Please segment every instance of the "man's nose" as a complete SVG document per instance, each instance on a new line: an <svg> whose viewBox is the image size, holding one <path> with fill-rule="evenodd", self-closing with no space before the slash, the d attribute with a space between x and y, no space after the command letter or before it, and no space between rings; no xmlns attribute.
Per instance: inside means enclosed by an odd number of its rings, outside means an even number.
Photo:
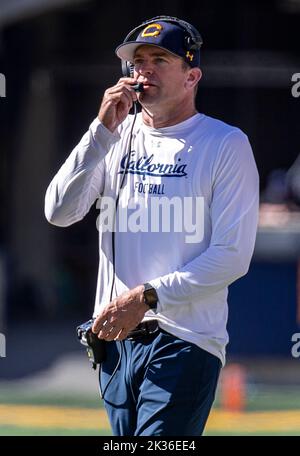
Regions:
<svg viewBox="0 0 300 456"><path fill-rule="evenodd" d="M146 74L152 74L153 72L153 66L148 62L144 62L139 66L138 73L139 73L143 75Z"/></svg>

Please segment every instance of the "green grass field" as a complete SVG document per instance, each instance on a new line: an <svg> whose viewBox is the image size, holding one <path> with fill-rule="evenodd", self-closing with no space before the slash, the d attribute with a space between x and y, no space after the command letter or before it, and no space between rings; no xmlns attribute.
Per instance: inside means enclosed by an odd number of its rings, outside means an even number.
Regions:
<svg viewBox="0 0 300 456"><path fill-rule="evenodd" d="M24 394L7 391L0 391L0 436L91 436L112 435L106 414L102 403L98 397L82 396ZM291 436L300 435L300 395L297 388L261 386L249 389L245 411L239 412L233 412L221 410L218 397L206 427L205 436L217 435L239 436L246 435L264 435Z"/></svg>

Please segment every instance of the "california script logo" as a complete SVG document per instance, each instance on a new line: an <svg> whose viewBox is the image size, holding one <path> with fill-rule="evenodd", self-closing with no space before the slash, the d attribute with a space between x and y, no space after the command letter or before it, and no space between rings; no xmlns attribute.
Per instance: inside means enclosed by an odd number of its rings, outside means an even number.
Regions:
<svg viewBox="0 0 300 456"><path fill-rule="evenodd" d="M126 173L142 175L144 180L146 175L152 176L167 177L183 177L188 175L185 171L187 164L180 164L181 159L179 157L176 163L169 164L163 163L153 163L154 154L148 157L141 157L137 159L135 157L137 152L132 151L129 158L127 153L122 159L120 165L121 169L117 174L124 174L127 160L128 159L129 161Z"/></svg>

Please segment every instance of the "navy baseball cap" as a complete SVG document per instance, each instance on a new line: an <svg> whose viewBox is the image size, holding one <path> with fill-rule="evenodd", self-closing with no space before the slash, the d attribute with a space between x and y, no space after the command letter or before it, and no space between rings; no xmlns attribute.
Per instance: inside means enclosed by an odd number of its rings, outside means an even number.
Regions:
<svg viewBox="0 0 300 456"><path fill-rule="evenodd" d="M180 57L192 67L200 66L200 50L198 49L188 50L186 44L187 31L181 26L171 22L164 22L163 19L146 24L142 29L134 41L126 41L117 47L115 51L118 57L129 62L133 62L135 53L138 47L142 45L152 45L165 50L175 55Z"/></svg>

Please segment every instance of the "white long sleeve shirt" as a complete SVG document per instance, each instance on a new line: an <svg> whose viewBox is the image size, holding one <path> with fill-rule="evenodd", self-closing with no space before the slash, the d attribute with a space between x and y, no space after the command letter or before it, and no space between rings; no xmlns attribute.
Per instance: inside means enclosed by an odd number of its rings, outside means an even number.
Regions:
<svg viewBox="0 0 300 456"><path fill-rule="evenodd" d="M210 352L225 363L225 349L228 339L226 327L228 312L227 297L229 284L247 273L254 247L257 226L259 193L257 170L250 145L246 135L240 130L203 114L197 114L185 121L173 126L156 129L146 126L138 114L132 137L131 151L124 187L121 191L116 219L115 252L115 284L113 297L142 283L150 282L157 292L159 299L157 313L151 310L146 313L144 320L156 318L163 329ZM59 226L68 226L82 219L96 200L101 212L97 224L99 231L99 267L94 316L109 302L113 276L111 219L107 210L110 200L115 201L128 157L129 138L133 117L129 115L113 134L96 119L46 189L45 214L49 222Z"/></svg>

